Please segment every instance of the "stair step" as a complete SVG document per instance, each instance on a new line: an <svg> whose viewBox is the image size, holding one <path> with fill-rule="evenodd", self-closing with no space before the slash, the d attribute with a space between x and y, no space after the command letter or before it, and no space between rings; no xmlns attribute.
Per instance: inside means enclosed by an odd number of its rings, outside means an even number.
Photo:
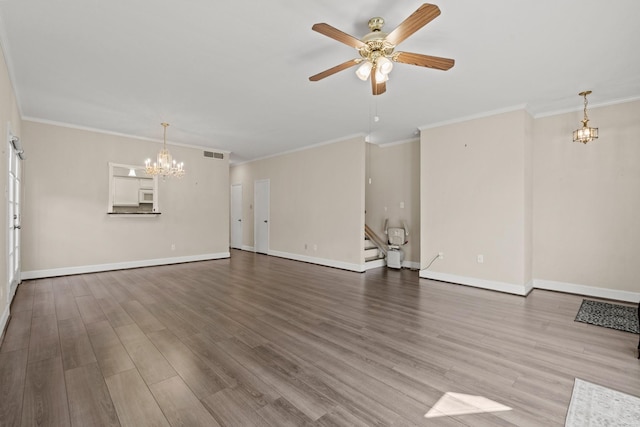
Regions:
<svg viewBox="0 0 640 427"><path fill-rule="evenodd" d="M375 256L375 257L379 256L379 251L377 247L375 247L371 248L365 249L365 258L369 258Z"/></svg>
<svg viewBox="0 0 640 427"><path fill-rule="evenodd" d="M377 250L377 245L375 245L375 243L369 240L366 240L365 243L365 247L364 245L365 250L367 249L376 248Z"/></svg>

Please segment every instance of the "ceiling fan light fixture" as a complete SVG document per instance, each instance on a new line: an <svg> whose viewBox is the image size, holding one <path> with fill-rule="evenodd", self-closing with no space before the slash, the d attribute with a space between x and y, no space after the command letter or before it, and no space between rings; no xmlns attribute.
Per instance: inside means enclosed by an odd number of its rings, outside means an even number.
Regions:
<svg viewBox="0 0 640 427"><path fill-rule="evenodd" d="M385 75L389 74L393 68L393 62L387 58L383 56L382 56L378 58L377 63L377 67L380 71L382 73Z"/></svg>
<svg viewBox="0 0 640 427"><path fill-rule="evenodd" d="M382 83L388 81L389 79L388 74L386 74L378 67L377 66L375 73L376 82L378 83Z"/></svg>
<svg viewBox="0 0 640 427"><path fill-rule="evenodd" d="M356 71L356 74L358 78L364 81L365 81L369 78L373 64L368 61L366 61L361 64Z"/></svg>

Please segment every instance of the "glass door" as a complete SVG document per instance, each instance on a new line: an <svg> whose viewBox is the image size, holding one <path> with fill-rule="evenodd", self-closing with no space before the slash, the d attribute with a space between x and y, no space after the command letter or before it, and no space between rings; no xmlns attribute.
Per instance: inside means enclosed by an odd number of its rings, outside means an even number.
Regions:
<svg viewBox="0 0 640 427"><path fill-rule="evenodd" d="M9 287L8 298L8 302L10 302L20 281L20 241L21 227L20 223L21 217L21 187L22 151L19 147L19 138L10 135L9 140L8 193L8 264L8 281Z"/></svg>

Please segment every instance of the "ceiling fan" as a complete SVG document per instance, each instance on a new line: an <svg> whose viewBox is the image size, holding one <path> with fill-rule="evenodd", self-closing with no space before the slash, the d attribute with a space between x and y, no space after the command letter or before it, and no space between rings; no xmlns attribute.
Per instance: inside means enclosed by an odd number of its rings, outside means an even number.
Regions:
<svg viewBox="0 0 640 427"><path fill-rule="evenodd" d="M393 62L397 62L442 70L447 70L453 67L455 61L451 59L406 52L394 52L396 46L441 14L440 9L435 5L426 3L421 6L390 33L383 32L384 18L376 17L370 19L368 25L371 31L360 40L325 23L318 23L312 26L312 30L359 50L360 58L350 60L309 77L309 81L318 81L345 69L361 64L355 73L361 80L366 81L370 76L373 95L380 95L386 91L386 82L393 66Z"/></svg>

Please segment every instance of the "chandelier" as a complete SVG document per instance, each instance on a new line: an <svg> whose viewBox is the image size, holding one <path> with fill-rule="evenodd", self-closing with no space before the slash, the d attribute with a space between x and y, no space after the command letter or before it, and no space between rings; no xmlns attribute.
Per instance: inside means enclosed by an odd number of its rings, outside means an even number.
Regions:
<svg viewBox="0 0 640 427"><path fill-rule="evenodd" d="M588 126L587 106L588 102L586 97L593 92L589 90L587 91L579 92L579 96L584 96L584 117L582 121L582 128L573 131L573 142L580 142L584 144L588 142L598 138L598 128L592 128Z"/></svg>
<svg viewBox="0 0 640 427"><path fill-rule="evenodd" d="M164 127L164 132L163 147L157 155L157 161L151 164L151 159L147 159L145 162L145 172L150 175L160 175L164 177L170 176L180 178L184 176L185 172L183 166L183 162L178 163L174 160L166 147L166 131L169 124L164 122L160 124Z"/></svg>

